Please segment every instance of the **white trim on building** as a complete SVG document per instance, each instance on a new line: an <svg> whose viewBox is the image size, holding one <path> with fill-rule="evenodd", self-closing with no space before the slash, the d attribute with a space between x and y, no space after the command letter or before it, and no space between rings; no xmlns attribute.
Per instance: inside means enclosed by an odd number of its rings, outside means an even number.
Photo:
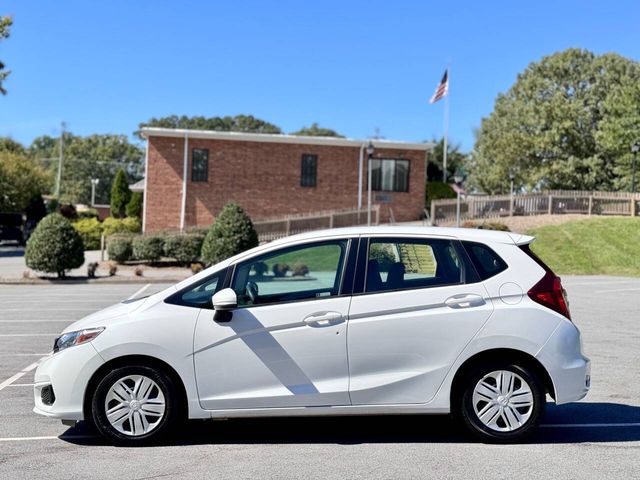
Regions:
<svg viewBox="0 0 640 480"><path fill-rule="evenodd" d="M432 151L434 143L417 143L379 139L363 140L334 137L300 136L284 134L271 134L236 132L225 132L206 130L176 129L152 127L145 127L141 129L141 133L144 138L154 137L171 137L184 139L186 135L191 139L208 139L253 142L322 145L334 146L355 147L359 148L371 141L375 148L387 148L426 151Z"/></svg>

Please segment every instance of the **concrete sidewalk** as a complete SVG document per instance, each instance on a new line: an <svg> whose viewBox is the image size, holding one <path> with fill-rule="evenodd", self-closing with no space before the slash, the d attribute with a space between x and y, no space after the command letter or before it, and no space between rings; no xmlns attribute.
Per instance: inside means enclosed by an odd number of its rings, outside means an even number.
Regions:
<svg viewBox="0 0 640 480"><path fill-rule="evenodd" d="M137 265L118 265L117 275L109 276L109 267L107 262L101 262L101 253L98 249L92 251L85 251L85 262L81 267L67 272L67 277L63 282L71 282L75 280L87 280L87 268L89 263L98 262L99 266L96 272L96 278L88 281L109 282L137 282L141 283L158 282L175 282L180 281L192 275L190 269L178 267L154 267L140 264L143 275L138 277L135 273ZM0 283L31 283L41 281L57 280L54 274L46 274L29 269L26 265L24 254L24 247L9 245L0 245Z"/></svg>

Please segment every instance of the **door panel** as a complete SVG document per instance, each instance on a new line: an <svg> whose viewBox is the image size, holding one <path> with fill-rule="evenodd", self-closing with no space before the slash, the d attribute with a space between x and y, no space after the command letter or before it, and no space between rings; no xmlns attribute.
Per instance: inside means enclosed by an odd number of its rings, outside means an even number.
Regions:
<svg viewBox="0 0 640 480"><path fill-rule="evenodd" d="M348 405L348 368L346 356L346 319L349 303L348 297L287 304L239 309L234 311L232 320L227 323L215 323L212 311L202 311L198 321L195 339L195 365L201 403L204 409L256 408L297 406ZM305 322L305 317L322 312L336 312L341 314L341 320L334 319L325 326Z"/></svg>
<svg viewBox="0 0 640 480"><path fill-rule="evenodd" d="M425 403L432 399L454 361L466 345L490 317L493 307L482 284L460 284L465 274L457 267L464 264L454 256L456 252L445 243L433 245L433 252L416 247L413 240L404 242L388 239L387 243L371 250L367 262L367 283L371 292L353 297L349 313L348 336L348 349L350 376L350 395L353 405L374 404L414 404ZM386 245L398 245L390 249ZM439 287L439 283L451 283Z"/></svg>
<svg viewBox="0 0 640 480"><path fill-rule="evenodd" d="M340 296L343 269L347 262L348 240L318 242L285 248L247 260L236 266L231 285L238 296L239 308L235 309L229 322L218 323L213 320L213 310L203 310L199 316L194 339L195 368L201 405L206 409L258 408L349 404L346 340L346 322L350 300L350 296Z"/></svg>

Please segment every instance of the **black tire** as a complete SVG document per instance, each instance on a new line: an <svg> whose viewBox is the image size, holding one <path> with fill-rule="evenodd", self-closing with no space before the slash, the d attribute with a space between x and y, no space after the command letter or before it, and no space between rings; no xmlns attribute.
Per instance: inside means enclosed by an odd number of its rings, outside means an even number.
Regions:
<svg viewBox="0 0 640 480"><path fill-rule="evenodd" d="M543 384L531 369L525 366L512 363L491 362L478 367L465 376L462 388L458 391L462 394L453 405L454 416L458 418L470 432L482 441L490 443L516 443L521 442L528 438L537 428L544 415L546 403L545 391ZM528 418L521 426L509 431L499 431L494 428L506 427L504 418L498 418L498 424L491 428L481 421L474 407L474 389L479 382L489 374L498 371L506 371L514 373L526 382L531 391L533 402L531 409L520 409L519 413L530 411ZM521 382L517 378L514 382ZM482 406L482 402L477 405Z"/></svg>
<svg viewBox="0 0 640 480"><path fill-rule="evenodd" d="M134 446L155 443L160 440L171 431L181 417L181 413L176 386L171 377L161 370L146 366L127 366L111 370L98 384L91 402L91 410L93 423L100 434L114 444ZM105 402L110 389L116 382L127 377L141 375L153 381L164 397L165 407L163 415L154 427L146 433L134 436L123 433L117 430L107 418ZM157 395L156 387L152 387Z"/></svg>

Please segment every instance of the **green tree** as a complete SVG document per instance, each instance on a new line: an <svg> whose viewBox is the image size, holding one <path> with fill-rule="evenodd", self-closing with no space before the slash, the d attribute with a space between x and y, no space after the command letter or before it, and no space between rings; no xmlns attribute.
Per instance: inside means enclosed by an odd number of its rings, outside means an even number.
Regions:
<svg viewBox="0 0 640 480"><path fill-rule="evenodd" d="M47 273L56 273L59 278L64 278L67 270L80 267L84 262L84 245L81 237L68 220L58 213L52 213L41 220L27 242L25 253L26 264L29 268Z"/></svg>
<svg viewBox="0 0 640 480"><path fill-rule="evenodd" d="M0 152L6 152L16 154L23 156L27 156L27 151L23 145L9 137L0 137Z"/></svg>
<svg viewBox="0 0 640 480"><path fill-rule="evenodd" d="M40 196L49 186L50 180L47 174L30 159L18 154L0 151L0 211L17 212L21 212L25 210L35 198Z"/></svg>
<svg viewBox="0 0 640 480"><path fill-rule="evenodd" d="M90 204L91 200L91 179L95 178L99 179L96 189L96 203L108 203L113 180L118 170L123 169L129 181L134 182L142 178L144 165L144 153L140 146L129 142L128 136L122 135L91 135L84 137L67 132L64 137L64 157L63 172L61 184L61 202ZM59 149L59 139L47 136L35 138L27 151L31 157L45 164L54 177L58 167Z"/></svg>
<svg viewBox="0 0 640 480"><path fill-rule="evenodd" d="M143 192L132 192L131 197L129 201L126 206L125 212L127 217L132 217L141 218L142 214L143 202Z"/></svg>
<svg viewBox="0 0 640 480"><path fill-rule="evenodd" d="M6 16L2 16L0 19L0 41L9 37L10 33L10 28L13 22L11 17ZM11 72L10 70L6 70L4 63L0 61L0 93L4 95L7 93L3 86L3 82Z"/></svg>
<svg viewBox="0 0 640 480"><path fill-rule="evenodd" d="M249 217L239 205L232 203L228 203L223 209L216 219L204 240L202 248L202 260L208 265L214 264L258 245L258 236Z"/></svg>
<svg viewBox="0 0 640 480"><path fill-rule="evenodd" d="M303 127L299 130L291 133L292 135L303 136L310 136L333 137L343 138L345 137L334 130L326 128L319 127L318 123L314 123L309 127Z"/></svg>
<svg viewBox="0 0 640 480"><path fill-rule="evenodd" d="M434 150L428 155L427 172L427 181L442 182L443 176L443 166L444 138L438 140L434 139L429 142L434 144ZM461 166L465 166L468 159L468 155L460 151L460 145L448 141L447 150L447 183L450 183L456 169Z"/></svg>
<svg viewBox="0 0 640 480"><path fill-rule="evenodd" d="M541 61L532 63L521 73L509 91L498 96L492 114L482 120L469 166L472 182L488 193L503 193L509 191L509 172L514 173L517 188L609 189L622 187L625 182L621 177L629 170L628 159L629 140L640 134L640 125L637 121L640 104L638 100L638 84L640 80L640 64L616 54L596 55L586 50L570 49L545 57ZM630 119L621 119L624 114L631 114Z"/></svg>
<svg viewBox="0 0 640 480"><path fill-rule="evenodd" d="M244 132L279 134L283 132L278 126L254 117L250 115L242 115L218 117L212 117L196 116L192 117L172 115L172 116L157 118L152 118L148 121L139 124L139 128L148 127L155 127L181 129L225 131ZM135 134L140 135L139 131Z"/></svg>
<svg viewBox="0 0 640 480"><path fill-rule="evenodd" d="M129 188L126 176L123 170L119 170L116 175L112 185L110 201L111 211L111 215L116 218L124 218L126 215L126 208L131 198L132 193Z"/></svg>

